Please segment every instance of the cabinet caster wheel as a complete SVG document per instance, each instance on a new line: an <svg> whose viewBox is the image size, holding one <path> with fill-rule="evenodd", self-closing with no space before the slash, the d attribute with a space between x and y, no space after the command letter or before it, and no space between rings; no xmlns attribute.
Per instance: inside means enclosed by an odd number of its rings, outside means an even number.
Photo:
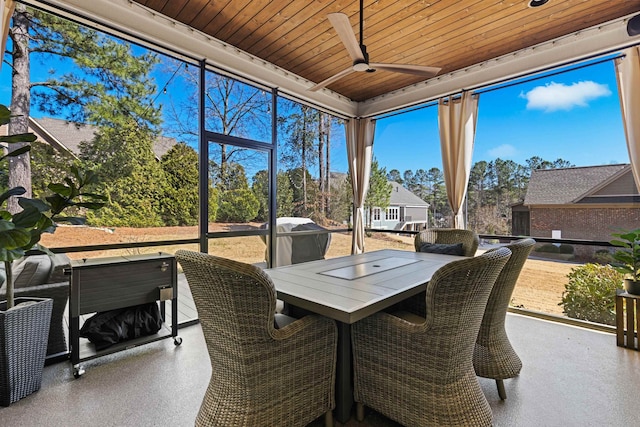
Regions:
<svg viewBox="0 0 640 427"><path fill-rule="evenodd" d="M182 338L180 337L175 337L174 340L174 345L177 346L181 345L182 343Z"/></svg>
<svg viewBox="0 0 640 427"><path fill-rule="evenodd" d="M73 376L77 379L81 377L80 376L84 374L85 372L84 368L81 366L74 368Z"/></svg>

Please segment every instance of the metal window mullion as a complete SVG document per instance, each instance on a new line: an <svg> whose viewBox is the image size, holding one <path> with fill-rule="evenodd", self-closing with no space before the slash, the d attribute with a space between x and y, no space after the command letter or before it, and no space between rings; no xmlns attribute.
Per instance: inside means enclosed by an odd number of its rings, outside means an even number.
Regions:
<svg viewBox="0 0 640 427"><path fill-rule="evenodd" d="M277 136L277 109L278 91L275 87L272 91L272 117L272 146L270 151L269 184L269 238L267 243L269 246L269 252L268 266L272 267L276 258L275 254L277 249L276 229L277 207Z"/></svg>
<svg viewBox="0 0 640 427"><path fill-rule="evenodd" d="M206 138L205 125L205 93L206 83L205 78L206 68L206 62L204 59L200 61L199 68L200 73L199 78L199 151L198 155L199 161L199 241L200 251L204 253L208 253L208 240L207 236L208 230L208 203L209 197L208 172L208 142Z"/></svg>

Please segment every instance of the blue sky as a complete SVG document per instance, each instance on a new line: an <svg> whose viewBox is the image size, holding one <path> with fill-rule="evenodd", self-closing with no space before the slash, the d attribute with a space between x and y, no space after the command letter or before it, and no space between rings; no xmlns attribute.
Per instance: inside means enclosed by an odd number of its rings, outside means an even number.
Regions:
<svg viewBox="0 0 640 427"><path fill-rule="evenodd" d="M619 105L613 60L501 89L485 92L480 95L477 129L472 162L493 160L497 158L512 160L521 164L534 155L551 161L561 158L579 166L629 162ZM437 122L437 105L409 113L378 120L374 145L374 155L387 170L398 169L401 173L409 169L413 171L435 167L442 169Z"/></svg>

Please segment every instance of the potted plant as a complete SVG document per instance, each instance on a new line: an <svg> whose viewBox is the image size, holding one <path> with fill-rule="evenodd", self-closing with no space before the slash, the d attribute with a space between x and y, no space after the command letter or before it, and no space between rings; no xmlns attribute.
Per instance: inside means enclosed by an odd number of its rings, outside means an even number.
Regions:
<svg viewBox="0 0 640 427"><path fill-rule="evenodd" d="M612 236L616 238L610 242L612 245L623 248L616 251L613 255L614 260L618 262L612 266L617 270L626 275L624 282L624 288L629 294L640 295L640 229L629 231L625 231L618 233L613 233Z"/></svg>
<svg viewBox="0 0 640 427"><path fill-rule="evenodd" d="M4 264L6 279L6 289L7 301L0 301L0 405L6 406L39 389L46 352L52 305L52 300L44 298L19 298L14 300L14 287L12 269L12 262L26 255L29 250L36 249L51 254L47 249L38 244L43 233L55 231L56 223L63 222L74 224L82 224L85 218L62 215L66 209L73 206L80 208L97 209L103 206L106 197L88 192L84 190L97 182L97 176L92 171L82 172L77 167L71 166L71 177L66 177L63 183L48 184L48 188L52 193L43 200L20 197L27 191L21 187L11 188L0 195L0 259ZM28 133L0 137L0 142L10 143L35 141L35 135ZM4 205L10 197L18 197L18 203L22 210L16 213L9 212ZM0 125L8 124L11 116L6 106L0 105ZM24 146L0 158L0 160L29 151L30 146Z"/></svg>

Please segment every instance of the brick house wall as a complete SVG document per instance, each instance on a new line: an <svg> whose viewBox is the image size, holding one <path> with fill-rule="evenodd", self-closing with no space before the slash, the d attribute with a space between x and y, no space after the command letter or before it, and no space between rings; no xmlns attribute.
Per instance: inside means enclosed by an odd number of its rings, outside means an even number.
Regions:
<svg viewBox="0 0 640 427"><path fill-rule="evenodd" d="M552 237L552 230L561 230L562 238L575 239L583 239L601 241L611 241L611 233L623 229L633 229L640 228L640 208L602 207L577 208L573 207L535 207L530 207L531 237Z"/></svg>

